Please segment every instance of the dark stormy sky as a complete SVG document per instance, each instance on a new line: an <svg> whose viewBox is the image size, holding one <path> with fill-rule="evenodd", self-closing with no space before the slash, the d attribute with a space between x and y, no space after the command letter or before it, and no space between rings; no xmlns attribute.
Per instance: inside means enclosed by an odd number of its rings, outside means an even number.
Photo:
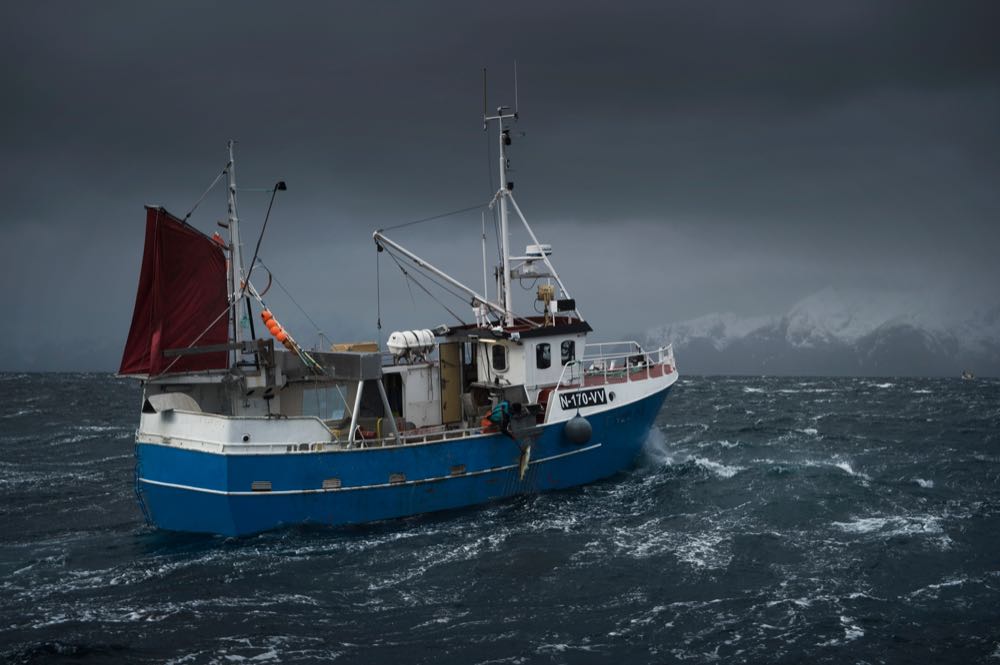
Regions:
<svg viewBox="0 0 1000 665"><path fill-rule="evenodd" d="M274 208L261 256L327 334L338 340L374 337L376 288L371 230L484 202L493 192L481 115L481 68L489 68L490 106L512 101L511 62L518 61L520 110L512 156L518 201L543 240L554 244L556 264L600 337L611 338L707 313L774 314L823 287L926 292L974 306L995 302L1000 281L1000 4L993 2L694 2L646 3L5 3L0 12L0 169L0 261L6 317L0 369L116 369L130 320L143 239L143 203L158 203L183 215L225 163L225 139L238 138L238 184L265 187L280 178L289 182ZM395 237L481 289L478 212L397 231ZM451 317L414 288L412 298L394 265L382 260L383 316L387 330L447 323ZM301 341L313 342L312 326L276 287L269 303ZM247 192L240 197L245 240L252 245L261 224L267 197ZM210 233L225 213L222 188L204 202L191 222Z"/></svg>

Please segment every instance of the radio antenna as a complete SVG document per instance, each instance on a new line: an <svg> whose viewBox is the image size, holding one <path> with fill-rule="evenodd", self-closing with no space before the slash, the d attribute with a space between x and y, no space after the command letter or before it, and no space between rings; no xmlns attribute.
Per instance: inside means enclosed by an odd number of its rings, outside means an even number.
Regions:
<svg viewBox="0 0 1000 665"><path fill-rule="evenodd" d="M487 128L487 70L484 66L483 71L483 128L485 132Z"/></svg>
<svg viewBox="0 0 1000 665"><path fill-rule="evenodd" d="M517 67L517 62L515 58L514 63L514 84L515 89L514 91L515 95L514 114L516 120L518 113L518 90Z"/></svg>

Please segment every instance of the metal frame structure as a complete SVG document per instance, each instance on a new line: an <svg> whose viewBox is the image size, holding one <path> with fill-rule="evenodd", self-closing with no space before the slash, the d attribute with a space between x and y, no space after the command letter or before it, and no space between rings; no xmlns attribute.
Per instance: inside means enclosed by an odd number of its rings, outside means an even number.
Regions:
<svg viewBox="0 0 1000 665"><path fill-rule="evenodd" d="M541 258L548 270L550 275L558 284L562 298L568 299L572 297L544 250L539 257L511 257L508 201L536 246L542 245L512 195L512 183L507 183L507 172L509 165L507 147L510 143L510 128L504 125L505 121L518 119L517 109L513 111L507 106L498 106L495 115L486 115L485 82L484 77L484 107L483 126L486 131L490 122L496 122L498 129L500 186L490 203L491 208L498 203L500 212L501 276L498 285L497 302L489 301L486 282L485 217L483 223L484 295L480 294L386 236L381 229L374 232L373 237L376 243L399 252L420 267L429 271L470 296L474 302L485 306L503 316L505 326L510 327L514 325L515 317L513 306L512 273L511 261L516 260L526 261ZM579 310L574 305L574 311L579 319L584 320Z"/></svg>

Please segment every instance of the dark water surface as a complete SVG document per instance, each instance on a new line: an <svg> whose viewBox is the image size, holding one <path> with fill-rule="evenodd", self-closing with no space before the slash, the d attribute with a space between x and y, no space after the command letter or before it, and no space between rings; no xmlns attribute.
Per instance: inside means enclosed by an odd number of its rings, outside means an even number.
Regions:
<svg viewBox="0 0 1000 665"><path fill-rule="evenodd" d="M347 529L302 528L237 539L163 533L146 528L134 500L132 438L140 405L137 385L104 375L7 375L0 375L0 661L10 663L113 662L132 663L427 663L914 662L1000 662L1000 381L889 379L684 378L669 399L635 471L586 488L459 511Z"/></svg>

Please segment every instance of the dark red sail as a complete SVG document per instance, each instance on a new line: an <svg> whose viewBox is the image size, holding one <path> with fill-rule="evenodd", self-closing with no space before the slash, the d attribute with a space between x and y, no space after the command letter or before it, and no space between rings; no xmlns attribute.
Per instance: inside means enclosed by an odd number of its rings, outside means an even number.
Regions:
<svg viewBox="0 0 1000 665"><path fill-rule="evenodd" d="M203 233L183 223L162 208L147 206L145 246L133 317L120 368L119 374L147 374L152 376L167 372L171 373L226 368L228 364L228 352L221 352L165 357L163 351L221 344L228 342L228 315L226 258L221 246Z"/></svg>

